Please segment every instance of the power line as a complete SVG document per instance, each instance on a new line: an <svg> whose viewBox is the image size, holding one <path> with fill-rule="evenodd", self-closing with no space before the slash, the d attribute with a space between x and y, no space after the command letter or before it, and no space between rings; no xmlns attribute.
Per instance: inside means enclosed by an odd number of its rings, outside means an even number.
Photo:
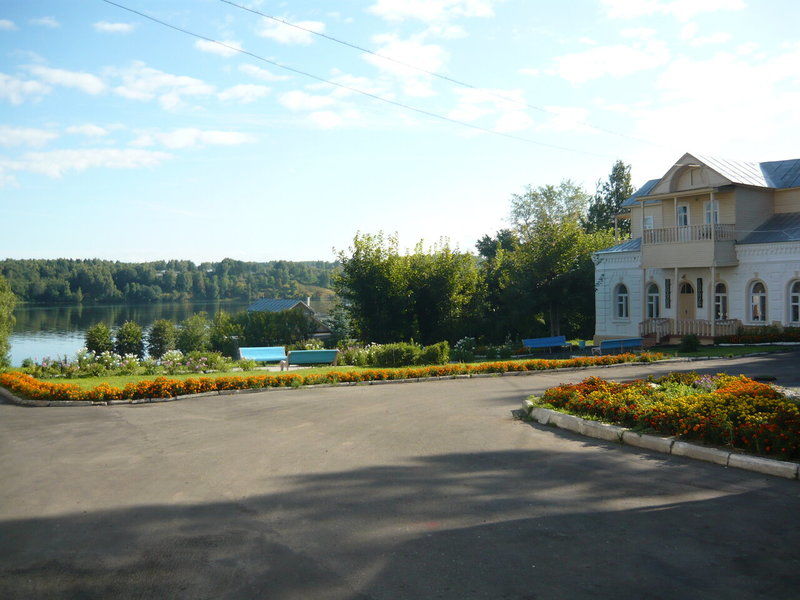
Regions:
<svg viewBox="0 0 800 600"><path fill-rule="evenodd" d="M230 0L219 0L222 2L240 9L273 21L314 35L345 46L420 72L462 87L480 91L486 95L533 110L556 116L561 116L556 111L503 96L485 88L394 58L369 49L359 45L301 25L276 16L267 14L249 7L238 4ZM597 131L612 135L663 148L664 146L651 141L601 127L585 121L576 121L577 124L586 126Z"/></svg>
<svg viewBox="0 0 800 600"><path fill-rule="evenodd" d="M499 131L462 121L437 113L394 100L351 86L327 79L322 77L266 58L246 50L194 32L177 26L137 10L109 0L100 0L106 3L142 17L166 27L190 36L213 43L228 49L248 56L287 71L310 78L323 83L343 89L407 110L433 118L459 125L475 130L548 148L564 151L605 158L614 158L607 155L542 142L529 138Z"/></svg>

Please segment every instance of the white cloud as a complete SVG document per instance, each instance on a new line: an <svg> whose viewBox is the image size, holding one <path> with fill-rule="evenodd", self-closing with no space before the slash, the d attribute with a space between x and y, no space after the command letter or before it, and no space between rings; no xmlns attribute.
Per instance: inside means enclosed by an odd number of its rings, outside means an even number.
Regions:
<svg viewBox="0 0 800 600"><path fill-rule="evenodd" d="M449 118L471 123L484 119L492 118L494 122L482 125L504 133L518 132L529 128L535 123L525 111L525 99L522 91L518 90L488 89L456 89L456 93L459 98L458 105L447 114Z"/></svg>
<svg viewBox="0 0 800 600"><path fill-rule="evenodd" d="M8 75L4 73L0 73L0 98L4 99L14 105L18 105L29 99L38 99L51 91L50 87L38 81L32 80L24 80Z"/></svg>
<svg viewBox="0 0 800 600"><path fill-rule="evenodd" d="M91 168L119 168L128 169L155 166L172 157L168 153L138 149L85 149L77 150L69 149L27 153L19 159L0 161L0 178L5 171L17 172L22 171L40 174L55 178L59 178L69 172L79 172Z"/></svg>
<svg viewBox="0 0 800 600"><path fill-rule="evenodd" d="M0 146L10 147L19 146L30 146L37 147L42 146L57 138L58 134L52 131L33 128L24 128L4 126L0 126Z"/></svg>
<svg viewBox="0 0 800 600"><path fill-rule="evenodd" d="M72 126L66 127L66 132L70 134L81 135L89 137L100 137L108 135L108 130L97 125L91 124L83 124L85 125Z"/></svg>
<svg viewBox="0 0 800 600"><path fill-rule="evenodd" d="M172 109L181 105L185 96L189 97L209 95L217 92L215 87L201 80L188 76L170 74L147 66L142 61L134 61L130 67L119 70L109 70L111 74L122 78L122 84L114 88L114 92L123 97L131 99L145 101L157 99L163 108Z"/></svg>
<svg viewBox="0 0 800 600"><path fill-rule="evenodd" d="M223 101L237 101L241 103L250 103L265 96L270 92L270 88L266 86L253 84L239 84L226 89L218 94L218 98Z"/></svg>
<svg viewBox="0 0 800 600"><path fill-rule="evenodd" d="M537 76L541 74L541 70L536 68L522 68L517 71L521 74L531 76Z"/></svg>
<svg viewBox="0 0 800 600"><path fill-rule="evenodd" d="M669 61L670 53L665 43L655 40L640 42L635 42L630 45L620 44L593 47L584 51L565 55L555 58L555 66L552 72L573 83L581 83L606 76L617 78L623 77L637 72L651 69L663 65Z"/></svg>
<svg viewBox="0 0 800 600"><path fill-rule="evenodd" d="M183 128L165 132L155 132L142 134L131 143L136 146L143 146L162 145L171 149L177 149L197 147L212 145L233 146L256 141L252 135L240 132L233 131L203 130L195 128Z"/></svg>
<svg viewBox="0 0 800 600"><path fill-rule="evenodd" d="M27 67L30 72L48 84L78 89L88 94L95 95L102 93L106 90L106 84L98 77L92 74L84 72L79 72L52 68L39 65L35 65Z"/></svg>
<svg viewBox="0 0 800 600"><path fill-rule="evenodd" d="M44 17L30 19L29 22L30 24L52 28L56 28L60 27L60 23L52 16L46 16Z"/></svg>
<svg viewBox="0 0 800 600"><path fill-rule="evenodd" d="M614 18L632 19L652 15L670 15L680 20L688 20L699 14L712 12L740 10L746 7L744 0L601 0L601 4L609 17Z"/></svg>
<svg viewBox="0 0 800 600"><path fill-rule="evenodd" d="M256 32L259 36L275 40L277 43L292 45L310 45L313 41L313 32L322 33L325 29L325 23L318 21L294 21L291 19L284 19L310 31L306 31L278 22L269 19L263 18L259 27Z"/></svg>
<svg viewBox="0 0 800 600"><path fill-rule="evenodd" d="M402 21L408 19L416 19L426 22L444 21L458 17L494 17L493 7L499 0L378 0L369 7L368 11L388 21Z"/></svg>
<svg viewBox="0 0 800 600"><path fill-rule="evenodd" d="M292 77L285 75L277 75L264 68L249 64L243 64L238 67L240 71L254 78L269 82L282 81L290 79Z"/></svg>
<svg viewBox="0 0 800 600"><path fill-rule="evenodd" d="M18 29L13 21L6 19L0 19L0 30L10 31Z"/></svg>
<svg viewBox="0 0 800 600"><path fill-rule="evenodd" d="M696 46L725 43L731 39L731 34L724 32L717 32L704 35L698 35L699 27L696 22L690 22L683 26L680 33L680 37L691 45Z"/></svg>
<svg viewBox="0 0 800 600"><path fill-rule="evenodd" d="M433 72L441 71L449 56L442 46L422 42L418 37L403 39L394 34L385 34L372 37L373 42L378 45L375 53ZM405 94L415 97L425 97L432 96L434 92L431 86L431 76L423 72L371 54L363 54L362 58L379 69L382 73L396 78L403 88Z"/></svg>
<svg viewBox="0 0 800 600"><path fill-rule="evenodd" d="M287 108L293 111L310 111L328 107L335 103L335 99L329 96L313 95L300 90L295 90L282 94L279 98L279 102Z"/></svg>
<svg viewBox="0 0 800 600"><path fill-rule="evenodd" d="M241 42L227 40L221 41L226 45L224 46L214 42L206 40L196 40L194 46L201 51L218 55L227 58L239 54L241 54L234 49L242 50Z"/></svg>
<svg viewBox="0 0 800 600"><path fill-rule="evenodd" d="M588 116L588 110L581 107L553 106L545 106L550 116L542 124L539 129L560 132L584 132L593 130L585 122Z"/></svg>
<svg viewBox="0 0 800 600"><path fill-rule="evenodd" d="M113 22L101 21L93 23L93 27L96 31L104 33L119 33L126 34L132 32L136 27L136 23Z"/></svg>
<svg viewBox="0 0 800 600"><path fill-rule="evenodd" d="M324 129L329 129L334 128L342 124L344 119L337 113L333 111L316 111L309 114L308 117L311 122L318 127Z"/></svg>
<svg viewBox="0 0 800 600"><path fill-rule="evenodd" d="M530 116L523 111L513 111L501 115L497 120L494 126L495 131L506 133L510 133L522 131L531 127L534 123Z"/></svg>

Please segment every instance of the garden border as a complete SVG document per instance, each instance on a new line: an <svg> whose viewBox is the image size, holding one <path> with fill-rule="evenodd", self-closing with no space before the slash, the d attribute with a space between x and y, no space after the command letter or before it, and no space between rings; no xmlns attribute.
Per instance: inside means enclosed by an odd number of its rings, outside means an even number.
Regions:
<svg viewBox="0 0 800 600"><path fill-rule="evenodd" d="M538 406L529 399L524 399L523 404L523 411L527 418L543 425L550 425L589 437L687 458L794 480L800 479L800 463L765 458L728 450L686 442L675 437L663 437L635 432L629 428L581 418L577 416Z"/></svg>
<svg viewBox="0 0 800 600"><path fill-rule="evenodd" d="M82 400L35 400L19 397L0 385L0 397L13 404L29 407L49 407L129 405L167 402L219 395L229 395L278 391L360 385L358 386L406 383L415 383L425 381L511 376L529 376L543 373L566 372L574 372L586 370L614 368L618 367L661 363L694 362L713 360L730 360L754 356L767 355L775 352L757 352L733 357L678 357L646 362L630 362L607 365L595 365L579 367L568 367L527 371L510 371L499 373L487 373L465 374L389 380L377 380L358 382L344 382L325 384L302 385L297 387L275 387L213 391L162 398L148 398L94 401Z"/></svg>

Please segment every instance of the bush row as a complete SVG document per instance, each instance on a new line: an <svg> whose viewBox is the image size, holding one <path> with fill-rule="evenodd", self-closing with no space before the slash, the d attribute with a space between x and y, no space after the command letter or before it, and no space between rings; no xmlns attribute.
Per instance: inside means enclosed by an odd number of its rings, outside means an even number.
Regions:
<svg viewBox="0 0 800 600"><path fill-rule="evenodd" d="M470 364L454 364L388 369L374 369L347 371L338 370L306 375L295 373L249 376L223 376L215 378L190 378L183 380L168 379L164 377L132 383L120 388L102 384L90 390L84 390L73 384L55 383L40 380L20 372L0 373L0 384L16 394L32 399L57 401L64 400L101 401L123 399L154 398L165 398L200 392L296 386L343 382L361 382L421 378L428 377L543 370L561 368L619 364L629 362L652 362L666 357L661 353L643 353L574 358L565 360L532 360Z"/></svg>
<svg viewBox="0 0 800 600"><path fill-rule="evenodd" d="M800 457L800 408L797 401L786 397L768 385L754 381L746 377L721 374L712 377L691 373L674 373L652 381L639 380L629 383L617 383L592 376L578 384L564 385L547 390L540 399L541 404L581 415L594 416L606 421L714 444L729 446L790 459Z"/></svg>
<svg viewBox="0 0 800 600"><path fill-rule="evenodd" d="M387 368L420 365L435 365L448 363L450 359L450 347L448 341L444 341L424 347L418 344L402 342L389 344L372 344L365 346L360 346L352 344L343 344L340 348L339 364L363 367L380 367Z"/></svg>

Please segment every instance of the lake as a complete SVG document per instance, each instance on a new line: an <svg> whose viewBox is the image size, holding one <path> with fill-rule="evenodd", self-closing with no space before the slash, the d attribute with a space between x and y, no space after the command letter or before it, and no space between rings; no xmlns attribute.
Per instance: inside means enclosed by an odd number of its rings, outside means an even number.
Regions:
<svg viewBox="0 0 800 600"><path fill-rule="evenodd" d="M24 358L32 358L38 361L46 357L55 357L71 356L83 346L86 330L94 324L102 322L113 328L131 319L146 329L155 321L162 318L177 322L203 310L212 318L218 311L235 312L245 310L251 302L242 300L227 300L214 302L166 302L141 305L102 305L46 306L20 305L15 310L16 323L10 339L12 365L19 366ZM311 300L312 308L319 313L326 314L330 306L330 302Z"/></svg>

